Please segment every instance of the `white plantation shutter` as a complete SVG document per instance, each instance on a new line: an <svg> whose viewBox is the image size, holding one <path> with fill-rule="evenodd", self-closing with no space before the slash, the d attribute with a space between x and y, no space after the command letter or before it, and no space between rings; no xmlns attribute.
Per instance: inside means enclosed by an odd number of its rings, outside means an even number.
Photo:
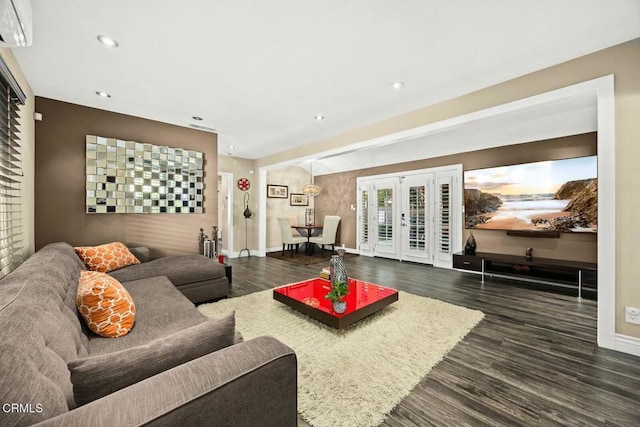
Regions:
<svg viewBox="0 0 640 427"><path fill-rule="evenodd" d="M367 189L363 189L365 190L361 190L361 212L360 221L361 225L360 242L361 245L369 245L369 193Z"/></svg>
<svg viewBox="0 0 640 427"><path fill-rule="evenodd" d="M409 195L408 206L409 229L408 236L408 249L411 250L424 251L426 248L426 211L426 185L418 185L416 186L410 186L408 190L408 197Z"/></svg>
<svg viewBox="0 0 640 427"><path fill-rule="evenodd" d="M26 257L26 250L23 244L21 182L22 184L22 155L19 135L19 106L24 104L26 97L4 62L0 57L0 277L3 277L23 262Z"/></svg>
<svg viewBox="0 0 640 427"><path fill-rule="evenodd" d="M447 254L451 254L451 205L450 201L451 191L451 178L448 177L438 179L438 203L437 207L438 223L438 249L440 253Z"/></svg>

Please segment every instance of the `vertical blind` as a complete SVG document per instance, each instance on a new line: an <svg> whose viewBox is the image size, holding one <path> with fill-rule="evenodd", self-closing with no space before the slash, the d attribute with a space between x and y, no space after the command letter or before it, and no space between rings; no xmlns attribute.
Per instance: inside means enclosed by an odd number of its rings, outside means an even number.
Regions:
<svg viewBox="0 0 640 427"><path fill-rule="evenodd" d="M26 98L4 61L0 56L0 278L6 275L24 261L26 257L23 235L21 186L22 180L22 157L19 134L19 105L24 103Z"/></svg>

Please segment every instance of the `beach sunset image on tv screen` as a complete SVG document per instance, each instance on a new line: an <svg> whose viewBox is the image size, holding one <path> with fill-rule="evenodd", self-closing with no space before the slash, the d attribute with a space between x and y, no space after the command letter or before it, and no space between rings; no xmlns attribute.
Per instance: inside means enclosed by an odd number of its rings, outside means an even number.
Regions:
<svg viewBox="0 0 640 427"><path fill-rule="evenodd" d="M583 157L465 171L464 176L465 226L471 229L576 232L597 233L597 156Z"/></svg>

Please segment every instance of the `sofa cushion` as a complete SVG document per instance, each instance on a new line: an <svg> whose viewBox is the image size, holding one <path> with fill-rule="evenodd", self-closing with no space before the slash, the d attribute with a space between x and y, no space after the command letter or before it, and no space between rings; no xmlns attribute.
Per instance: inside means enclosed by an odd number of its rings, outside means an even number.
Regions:
<svg viewBox="0 0 640 427"><path fill-rule="evenodd" d="M113 242L111 243L95 246L75 247L74 250L82 260L89 270L103 272L109 272L131 265L141 263L129 250L122 242Z"/></svg>
<svg viewBox="0 0 640 427"><path fill-rule="evenodd" d="M235 324L234 312L219 320L209 320L187 329L142 345L111 353L76 360L68 362L76 405L82 405L102 397L152 376L225 347L234 344Z"/></svg>
<svg viewBox="0 0 640 427"><path fill-rule="evenodd" d="M136 321L135 326L131 333L116 339L106 339L94 334L89 335L88 349L89 355L97 355L120 350L147 343L161 337L178 332L207 320L181 292L165 277L160 276L128 282L121 282L136 303Z"/></svg>
<svg viewBox="0 0 640 427"><path fill-rule="evenodd" d="M143 246L139 247L130 247L128 248L131 253L140 261L140 263L148 262L150 258L149 249L146 247Z"/></svg>
<svg viewBox="0 0 640 427"><path fill-rule="evenodd" d="M164 257L140 264L129 266L120 270L112 272L111 275L122 282L156 276L166 276L176 287L187 283L199 282L219 278L226 278L224 266L216 260L208 258L198 254L183 255Z"/></svg>
<svg viewBox="0 0 640 427"><path fill-rule="evenodd" d="M81 271L77 293L77 306L78 310L85 320L89 328L95 333L104 337L118 337L126 335L134 326L136 309L133 299L124 287L114 278L105 273L93 271Z"/></svg>

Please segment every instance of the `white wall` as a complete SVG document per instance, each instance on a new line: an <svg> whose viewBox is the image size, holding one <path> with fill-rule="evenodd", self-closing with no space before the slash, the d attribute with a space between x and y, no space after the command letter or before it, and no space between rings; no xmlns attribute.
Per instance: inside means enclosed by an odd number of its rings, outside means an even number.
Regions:
<svg viewBox="0 0 640 427"><path fill-rule="evenodd" d="M276 218L281 216L291 218L292 223L295 222L303 224L305 219L305 209L309 208L313 208L313 198L311 197L309 201L309 206L305 207L299 206L290 206L290 198L283 199L279 198L267 198L267 228L266 232L267 240L267 251L270 248L282 248L282 241L280 231ZM302 187L310 182L310 174L305 169L298 167L289 167L281 169L275 170L267 172L267 184L288 186L289 193L302 193Z"/></svg>

